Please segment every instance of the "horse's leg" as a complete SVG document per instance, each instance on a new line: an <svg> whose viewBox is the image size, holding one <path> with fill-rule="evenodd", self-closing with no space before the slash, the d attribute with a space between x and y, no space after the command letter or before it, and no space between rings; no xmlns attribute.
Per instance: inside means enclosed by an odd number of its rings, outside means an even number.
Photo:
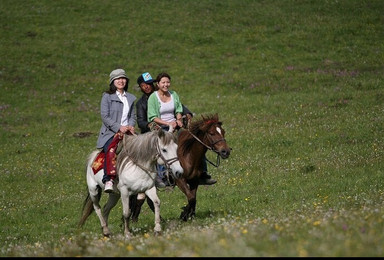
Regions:
<svg viewBox="0 0 384 260"><path fill-rule="evenodd" d="M147 203L149 207L154 214L155 210L155 209L153 201L149 198L147 198ZM161 221L162 219L160 215Z"/></svg>
<svg viewBox="0 0 384 260"><path fill-rule="evenodd" d="M196 197L197 187L198 185L196 180L195 182L197 183L192 183L188 185L188 184L185 178L178 178L177 180L176 178L176 183L180 190L186 195L188 202L188 204L184 207L180 217L183 221L187 221L189 218L193 218L195 215Z"/></svg>
<svg viewBox="0 0 384 260"><path fill-rule="evenodd" d="M141 211L142 206L146 200L149 207L154 214L155 212L155 207L153 202L149 197L145 197L145 193L140 193L143 194L144 198L141 198L139 193L136 200L136 198L135 198L131 200L130 204L131 205L132 222L137 222L138 220L139 215ZM160 214L160 221L163 221L163 219ZM134 205L131 204L134 203Z"/></svg>
<svg viewBox="0 0 384 260"><path fill-rule="evenodd" d="M82 227L87 219L91 214L94 210L93 202L90 196L89 191L88 191L86 199L84 200L81 217L79 221L78 226L79 228Z"/></svg>
<svg viewBox="0 0 384 260"><path fill-rule="evenodd" d="M188 200L187 217L192 219L193 218L195 217L195 210L197 201L196 196L198 185L198 183L194 184L190 184L190 191L192 195L192 198Z"/></svg>
<svg viewBox="0 0 384 260"><path fill-rule="evenodd" d="M103 209L103 217L105 221L106 225L108 225L108 218L111 210L117 203L120 197L120 195L115 193L110 193L109 196L108 200L104 206Z"/></svg>
<svg viewBox="0 0 384 260"><path fill-rule="evenodd" d="M135 194L133 199L132 197L131 205L132 217L132 222L136 222L138 221L138 217L140 213L142 205L144 204L145 200L145 193L139 193L138 195L137 193L137 198Z"/></svg>
<svg viewBox="0 0 384 260"><path fill-rule="evenodd" d="M161 221L160 212L160 200L157 194L155 185L153 187L145 192L145 193L148 197L153 203L154 204L155 220L155 225L154 229L155 235L157 235L161 234L162 228L161 230L160 219Z"/></svg>
<svg viewBox="0 0 384 260"><path fill-rule="evenodd" d="M128 190L125 186L121 186L123 187L119 187L120 192L121 196L122 205L123 209L124 229L124 233L126 238L129 239L133 236L132 235L129 230L129 220L131 212L129 204L129 200L130 194Z"/></svg>
<svg viewBox="0 0 384 260"><path fill-rule="evenodd" d="M104 218L102 212L100 205L101 192L102 192L101 188L98 187L94 189L89 189L89 195L93 203L94 210L98 217L99 218L102 229L103 234L105 237L109 237L110 235L111 234L109 229L107 223Z"/></svg>

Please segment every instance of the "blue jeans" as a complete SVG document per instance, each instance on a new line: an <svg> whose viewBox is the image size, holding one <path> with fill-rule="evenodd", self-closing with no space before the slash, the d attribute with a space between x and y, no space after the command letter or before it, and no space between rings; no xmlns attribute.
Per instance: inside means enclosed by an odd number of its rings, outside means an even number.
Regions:
<svg viewBox="0 0 384 260"><path fill-rule="evenodd" d="M165 179L164 178L166 175L166 169L165 165L158 165L157 170L158 175L161 179Z"/></svg>

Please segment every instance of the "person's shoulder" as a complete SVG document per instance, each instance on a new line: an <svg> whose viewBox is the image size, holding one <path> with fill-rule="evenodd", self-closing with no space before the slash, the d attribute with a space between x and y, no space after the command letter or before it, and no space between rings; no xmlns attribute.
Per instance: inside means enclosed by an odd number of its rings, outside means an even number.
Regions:
<svg viewBox="0 0 384 260"><path fill-rule="evenodd" d="M156 95L157 91L155 91L149 95L148 100L153 99L155 96L156 98L157 93Z"/></svg>
<svg viewBox="0 0 384 260"><path fill-rule="evenodd" d="M137 99L137 97L131 93L127 92L126 91L127 96L131 97L129 98Z"/></svg>
<svg viewBox="0 0 384 260"><path fill-rule="evenodd" d="M171 95L177 99L179 99L179 96L177 92L176 91L172 91L171 94Z"/></svg>
<svg viewBox="0 0 384 260"><path fill-rule="evenodd" d="M138 105L144 103L146 100L146 98L143 93L143 97L142 95L137 101L136 104Z"/></svg>
<svg viewBox="0 0 384 260"><path fill-rule="evenodd" d="M102 99L110 98L111 94L105 91L105 92L102 93Z"/></svg>
<svg viewBox="0 0 384 260"><path fill-rule="evenodd" d="M105 97L112 99L112 100L119 99L119 98L116 93L111 93L105 92L105 95L102 96Z"/></svg>

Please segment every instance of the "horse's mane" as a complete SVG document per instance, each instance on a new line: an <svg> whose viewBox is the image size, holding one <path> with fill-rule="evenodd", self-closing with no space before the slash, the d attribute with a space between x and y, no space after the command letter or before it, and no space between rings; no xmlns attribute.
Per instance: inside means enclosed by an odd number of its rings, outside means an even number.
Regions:
<svg viewBox="0 0 384 260"><path fill-rule="evenodd" d="M137 135L124 135L122 142L123 147L117 157L117 165L120 165L120 163L128 163L128 161L133 161L135 163L139 164L143 164L154 161L156 153L157 153L156 142L158 136L165 145L169 144L172 140L176 142L175 136L171 133L166 132L162 130L159 130ZM129 160L124 159L129 158Z"/></svg>
<svg viewBox="0 0 384 260"><path fill-rule="evenodd" d="M199 119L201 120L191 122L191 124L189 128L189 131L196 135L200 133L198 132L207 132L210 127L214 124L221 124L220 120L219 122L218 114L213 114L215 115L201 115L202 119Z"/></svg>
<svg viewBox="0 0 384 260"><path fill-rule="evenodd" d="M188 131L189 131L196 136L201 137L209 130L212 125L217 124L221 125L222 123L219 119L217 112L216 114L210 115L201 115L201 119L196 121L192 121L189 126ZM183 155L184 154L190 150L190 148L195 141L194 137L192 135L188 134L184 142L179 144L179 145Z"/></svg>

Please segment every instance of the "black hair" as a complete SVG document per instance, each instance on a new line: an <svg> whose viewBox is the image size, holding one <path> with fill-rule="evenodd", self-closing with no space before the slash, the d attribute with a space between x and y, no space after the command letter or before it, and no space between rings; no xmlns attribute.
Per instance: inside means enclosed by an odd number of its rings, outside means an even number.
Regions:
<svg viewBox="0 0 384 260"><path fill-rule="evenodd" d="M106 93L110 94L114 94L117 90L116 86L113 84L114 80L113 80L109 86L109 89L105 91ZM124 88L124 91L127 91L128 89L129 80L130 79L126 78L127 80L126 84Z"/></svg>
<svg viewBox="0 0 384 260"><path fill-rule="evenodd" d="M158 74L157 78L156 76L156 81L157 83L160 82L161 78L166 77L170 80L171 80L171 78L169 74L165 72L160 72L162 73Z"/></svg>

